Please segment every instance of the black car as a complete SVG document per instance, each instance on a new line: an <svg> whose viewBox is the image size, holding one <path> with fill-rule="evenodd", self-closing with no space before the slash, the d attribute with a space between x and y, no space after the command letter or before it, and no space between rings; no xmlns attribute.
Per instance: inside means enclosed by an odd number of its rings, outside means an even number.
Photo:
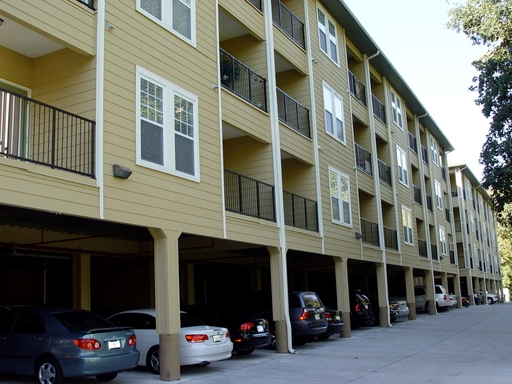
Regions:
<svg viewBox="0 0 512 384"><path fill-rule="evenodd" d="M326 340L332 335L336 334L340 334L344 329L345 324L344 324L341 311L335 310L326 307L325 315L328 325L327 330L323 333L315 336L320 340Z"/></svg>
<svg viewBox="0 0 512 384"><path fill-rule="evenodd" d="M183 307L188 313L200 319L210 325L220 326L228 328L233 344L233 351L242 355L248 355L252 353L255 348L265 347L269 345L271 341L271 335L268 321L263 318L254 318L237 309L228 306L216 305L197 304Z"/></svg>
<svg viewBox="0 0 512 384"><path fill-rule="evenodd" d="M370 326L374 325L375 321L375 315L371 303L370 299L360 290L356 289L350 291L350 298L351 320L351 328L356 329L362 326Z"/></svg>
<svg viewBox="0 0 512 384"><path fill-rule="evenodd" d="M372 309L374 313L375 320L373 325L380 325L380 311L379 309L380 305L378 299L378 295L366 295L370 300ZM389 304L390 322L392 323L396 321L399 317L399 311L398 309L399 305L397 300L389 298Z"/></svg>

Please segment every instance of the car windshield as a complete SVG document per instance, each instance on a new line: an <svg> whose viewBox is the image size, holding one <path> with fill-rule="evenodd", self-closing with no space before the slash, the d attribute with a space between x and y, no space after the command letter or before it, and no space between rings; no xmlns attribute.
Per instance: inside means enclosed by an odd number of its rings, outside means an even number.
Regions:
<svg viewBox="0 0 512 384"><path fill-rule="evenodd" d="M91 329L106 328L112 328L113 324L99 316L91 312L83 311L69 311L67 312L56 312L52 314L55 318L59 320L68 330L73 331L90 331Z"/></svg>
<svg viewBox="0 0 512 384"><path fill-rule="evenodd" d="M199 319L187 313L181 313L181 327L183 328L197 326L201 325L205 325L205 323Z"/></svg>

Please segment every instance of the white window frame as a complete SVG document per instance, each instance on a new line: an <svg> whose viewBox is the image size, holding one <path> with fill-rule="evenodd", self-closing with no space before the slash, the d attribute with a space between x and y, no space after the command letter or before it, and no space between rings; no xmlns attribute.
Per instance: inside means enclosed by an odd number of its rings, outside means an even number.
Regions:
<svg viewBox="0 0 512 384"><path fill-rule="evenodd" d="M140 67L136 67L136 136L137 134L136 163L139 165L194 181L200 182L199 132L198 109L198 97L165 79ZM153 162L143 158L142 151L142 142L141 137L142 133L141 120L147 121L153 124L153 121L145 119L141 116L141 80L145 80L163 89L162 113L163 117L161 125L163 133L162 140L163 163ZM184 137L189 140L193 141L193 175L176 169L176 136ZM176 121L174 107L175 97L179 97L180 99L192 104L193 112L188 116L192 121L191 134L185 134L175 129Z"/></svg>
<svg viewBox="0 0 512 384"><path fill-rule="evenodd" d="M393 121L400 129L404 130L403 112L401 99L392 91L391 92L391 97L392 111Z"/></svg>
<svg viewBox="0 0 512 384"><path fill-rule="evenodd" d="M436 140L432 137L430 137L430 144L432 161L433 161L435 165L439 166L439 153L437 144Z"/></svg>
<svg viewBox="0 0 512 384"><path fill-rule="evenodd" d="M328 17L326 12L319 8L317 8L317 21L318 25L319 47L322 52L332 61L339 67L339 55L337 33L336 27L336 23ZM325 48L321 46L323 41L325 44ZM323 24L321 20L322 15L324 22ZM333 59L333 55L335 56Z"/></svg>
<svg viewBox="0 0 512 384"><path fill-rule="evenodd" d="M441 183L437 180L434 181L435 185L436 201L436 205L438 209L443 210L443 193Z"/></svg>
<svg viewBox="0 0 512 384"><path fill-rule="evenodd" d="M409 187L409 178L408 165L407 152L397 145L396 147L397 151L397 158L398 176L399 182L404 185L408 187Z"/></svg>
<svg viewBox="0 0 512 384"><path fill-rule="evenodd" d="M323 81L324 112L326 133L333 137L337 140L346 145L346 138L344 116L344 112L343 97L331 87ZM341 125L341 131L338 131L338 120Z"/></svg>
<svg viewBox="0 0 512 384"><path fill-rule="evenodd" d="M350 180L349 176L329 166L329 183L331 206L331 214L332 222L338 224L350 227L352 227L352 208L350 194ZM338 203L337 206L333 203L336 198ZM342 190L342 184L344 184L344 188Z"/></svg>
<svg viewBox="0 0 512 384"><path fill-rule="evenodd" d="M447 249L446 232L444 227L439 227L439 237L441 252L442 255L447 255Z"/></svg>
<svg viewBox="0 0 512 384"><path fill-rule="evenodd" d="M412 213L411 209L402 205L402 223L404 243L409 245L414 246L414 233L412 219Z"/></svg>
<svg viewBox="0 0 512 384"><path fill-rule="evenodd" d="M136 7L137 10L181 39L196 47L196 0L153 0L156 1L160 1L161 11L161 19L160 19L141 7L141 2L142 0L137 0ZM173 5L178 4L190 8L190 37L183 34L173 27Z"/></svg>

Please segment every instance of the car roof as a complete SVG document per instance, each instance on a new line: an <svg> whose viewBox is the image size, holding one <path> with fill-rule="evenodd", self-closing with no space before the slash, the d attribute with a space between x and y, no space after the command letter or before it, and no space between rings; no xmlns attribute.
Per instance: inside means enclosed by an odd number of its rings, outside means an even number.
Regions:
<svg viewBox="0 0 512 384"><path fill-rule="evenodd" d="M156 309L150 308L146 308L144 309L135 309L127 310L115 313L114 315L128 313L142 313L151 315L156 316ZM187 313L184 311L180 311L180 313Z"/></svg>

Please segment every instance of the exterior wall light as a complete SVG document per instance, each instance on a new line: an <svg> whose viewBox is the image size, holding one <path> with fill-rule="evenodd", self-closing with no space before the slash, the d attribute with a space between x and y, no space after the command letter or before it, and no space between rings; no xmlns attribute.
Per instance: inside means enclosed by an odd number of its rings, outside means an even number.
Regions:
<svg viewBox="0 0 512 384"><path fill-rule="evenodd" d="M127 167L115 164L113 166L113 173L114 177L117 177L123 179L128 179L132 173L132 171Z"/></svg>

